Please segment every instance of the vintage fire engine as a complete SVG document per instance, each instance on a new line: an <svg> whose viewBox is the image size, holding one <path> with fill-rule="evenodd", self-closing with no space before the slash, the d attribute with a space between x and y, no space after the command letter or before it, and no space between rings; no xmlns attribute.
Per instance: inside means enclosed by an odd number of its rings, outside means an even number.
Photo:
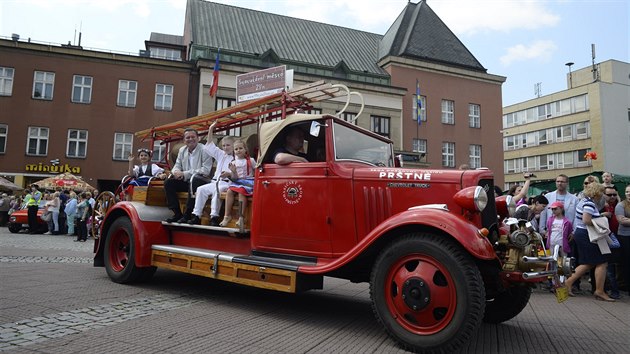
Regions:
<svg viewBox="0 0 630 354"><path fill-rule="evenodd" d="M487 169L467 170L410 169L396 166L392 141L331 115L298 114L316 101L350 94L338 86L319 82L308 86L138 133L147 140L159 140L170 146L182 137L184 128L192 127L202 131L215 121L220 130L257 123L259 150L251 208L245 211L245 223L240 227L218 227L163 222L171 213L166 207L163 187L160 181L135 189L129 201L115 202L113 193L99 195L96 211L100 220L94 260L95 266L104 266L110 278L116 283L131 283L148 280L159 267L260 288L293 293L322 288L324 276L347 279L353 282L369 282L373 311L387 333L405 349L430 352L452 351L466 343L482 321L497 323L509 320L521 312L528 302L533 284L571 271L570 262L558 249L550 256L539 253L542 248L542 238L524 221L511 220L509 225L504 222L514 210L514 202L508 197L493 198L493 173ZM273 164L273 152L283 144L287 128L297 126L305 131L304 149L309 163Z"/></svg>

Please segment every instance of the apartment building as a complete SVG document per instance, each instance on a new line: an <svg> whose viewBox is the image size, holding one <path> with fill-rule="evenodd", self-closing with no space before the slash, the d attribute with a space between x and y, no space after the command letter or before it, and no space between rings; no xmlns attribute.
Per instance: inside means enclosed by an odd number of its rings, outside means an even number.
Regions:
<svg viewBox="0 0 630 354"><path fill-rule="evenodd" d="M598 64L579 69L567 75L567 89L534 99L509 106L503 108L503 139L505 188L522 181L522 172L534 172L540 180L551 179L561 173L570 176L586 174L596 171L607 171L626 175L630 174L630 159L627 154L630 149L630 63L614 60L608 60ZM587 152L595 152L598 159L590 159Z"/></svg>

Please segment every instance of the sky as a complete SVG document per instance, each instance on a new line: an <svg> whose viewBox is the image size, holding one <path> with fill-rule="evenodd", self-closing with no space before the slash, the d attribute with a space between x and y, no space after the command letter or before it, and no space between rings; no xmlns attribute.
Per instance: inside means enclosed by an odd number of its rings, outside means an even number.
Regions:
<svg viewBox="0 0 630 354"><path fill-rule="evenodd" d="M591 65L591 43L596 46L596 63L611 59L630 62L630 6L627 0L428 0L427 3L460 40L490 73L507 77L502 89L504 106L535 98L535 85L540 82L541 94L545 95L566 89L567 85L568 62L573 62L572 71ZM152 32L183 35L186 0L0 0L0 36L9 37L15 32L23 40L56 43L78 43L78 32L82 32L81 45L85 48L90 48L137 54ZM221 0L216 2L346 27L383 35L407 4L407 0Z"/></svg>

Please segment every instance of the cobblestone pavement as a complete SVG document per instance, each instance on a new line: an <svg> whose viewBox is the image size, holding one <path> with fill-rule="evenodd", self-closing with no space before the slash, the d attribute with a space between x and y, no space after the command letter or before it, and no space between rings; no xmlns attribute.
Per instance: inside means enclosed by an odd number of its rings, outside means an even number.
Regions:
<svg viewBox="0 0 630 354"><path fill-rule="evenodd" d="M117 284L110 281L103 268L96 268L91 265L93 242L75 243L72 237L18 234L11 234L4 228L0 228L0 353L105 353L120 351L139 353L338 353L392 353L403 352L385 333L372 314L368 284L356 284L326 277L324 290L294 295L255 289L159 269L150 283L131 286ZM630 344L630 296L614 303L596 302L592 296L582 295L558 305L552 294L537 289L523 312L514 319L499 325L482 325L463 353L627 353Z"/></svg>

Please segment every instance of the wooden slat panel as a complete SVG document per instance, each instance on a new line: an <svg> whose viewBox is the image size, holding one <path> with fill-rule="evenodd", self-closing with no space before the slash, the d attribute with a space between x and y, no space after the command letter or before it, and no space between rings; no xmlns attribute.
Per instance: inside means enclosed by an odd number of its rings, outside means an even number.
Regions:
<svg viewBox="0 0 630 354"><path fill-rule="evenodd" d="M212 258L207 258L156 250L152 250L152 265L158 267L203 276L216 279L261 288L286 292L295 292L297 276L295 272L279 269L237 263L221 260L219 262L219 267L216 277L212 269L215 260Z"/></svg>

